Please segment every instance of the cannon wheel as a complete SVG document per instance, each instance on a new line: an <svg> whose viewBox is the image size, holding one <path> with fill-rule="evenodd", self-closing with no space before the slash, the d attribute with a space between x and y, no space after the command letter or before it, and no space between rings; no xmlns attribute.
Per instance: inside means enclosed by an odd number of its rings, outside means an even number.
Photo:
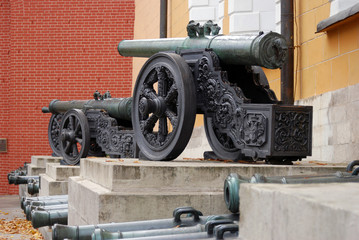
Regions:
<svg viewBox="0 0 359 240"><path fill-rule="evenodd" d="M204 125L205 131L209 144L216 155L218 157L221 159L228 160L233 160L235 161L240 159L244 156L241 154L241 150L235 147L232 140L227 134L221 133L218 132L213 124L213 120L211 119L213 118L206 114L204 116Z"/></svg>
<svg viewBox="0 0 359 240"><path fill-rule="evenodd" d="M61 123L63 116L63 114L52 114L50 120L49 119L48 132L48 138L50 145L51 148L53 152L56 156L61 156L60 143L59 144L60 137L60 133Z"/></svg>
<svg viewBox="0 0 359 240"><path fill-rule="evenodd" d="M147 60L139 73L134 90L133 101L132 122L137 143L143 155L150 160L171 160L176 158L185 148L191 136L194 124L196 113L196 101L195 88L192 74L189 67L183 58L176 54L172 53L157 53Z"/></svg>
<svg viewBox="0 0 359 240"><path fill-rule="evenodd" d="M72 109L67 111L62 119L60 141L60 145L61 155L66 163L70 165L76 165L79 163L80 159L87 156L90 146L90 134L89 125L87 119L85 115L81 110L76 109Z"/></svg>

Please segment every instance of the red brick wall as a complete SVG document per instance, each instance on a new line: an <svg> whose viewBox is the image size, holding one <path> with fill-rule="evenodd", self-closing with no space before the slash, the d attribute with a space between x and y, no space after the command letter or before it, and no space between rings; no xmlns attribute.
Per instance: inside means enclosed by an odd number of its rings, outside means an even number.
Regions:
<svg viewBox="0 0 359 240"><path fill-rule="evenodd" d="M95 1L75 0L71 1L49 0L44 1L30 0L0 0L0 97L0 138L8 138L8 153L0 153L0 194L13 194L18 192L18 188L7 184L6 174L20 166L26 161L30 161L31 155L50 155L51 151L47 138L47 126L50 115L41 113L41 108L48 105L52 99L68 100L73 99L90 99L95 90L103 91L110 90L113 97L127 97L131 95L132 68L132 59L120 57L117 51L117 44L123 39L133 39L134 11L134 0L121 0Z"/></svg>

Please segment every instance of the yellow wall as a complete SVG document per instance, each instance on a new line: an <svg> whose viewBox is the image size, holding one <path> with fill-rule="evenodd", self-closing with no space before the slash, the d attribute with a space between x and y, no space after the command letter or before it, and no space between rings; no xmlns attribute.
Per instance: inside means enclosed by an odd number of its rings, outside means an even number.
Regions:
<svg viewBox="0 0 359 240"><path fill-rule="evenodd" d="M296 25L298 26L295 32L295 42L300 53L295 57L295 68L297 73L295 93L295 100L306 98L342 88L359 83L359 70L357 69L359 65L359 18L352 19L325 32L316 34L316 27L319 22L329 17L330 9L330 2L327 0L307 0L303 1L296 0Z"/></svg>
<svg viewBox="0 0 359 240"><path fill-rule="evenodd" d="M174 38L175 37L185 37L187 36L187 32L186 27L189 21L188 1L186 0L168 0L168 37Z"/></svg>
<svg viewBox="0 0 359 240"><path fill-rule="evenodd" d="M135 18L134 35L134 39L146 39L159 38L160 33L159 29L160 25L160 0L135 0ZM140 70L147 59L148 58L136 58L133 58L132 87L133 88Z"/></svg>

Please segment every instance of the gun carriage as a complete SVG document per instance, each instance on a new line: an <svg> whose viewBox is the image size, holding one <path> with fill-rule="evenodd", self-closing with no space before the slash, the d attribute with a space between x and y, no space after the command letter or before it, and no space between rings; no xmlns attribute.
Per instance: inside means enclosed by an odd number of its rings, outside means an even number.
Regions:
<svg viewBox="0 0 359 240"><path fill-rule="evenodd" d="M247 158L255 159L265 159L273 163L290 163L311 154L312 106L288 106L281 103L270 88L262 67L273 69L281 67L286 59L287 46L284 38L279 34L273 32L265 33L261 32L257 35L244 35L228 36L218 35L220 28L209 20L203 27L192 21L187 26L188 38L132 40L124 40L119 43L118 50L121 56L142 57L149 57L137 77L132 99L111 99L62 102L55 100L43 111L53 113L49 126L49 143L56 154L64 156L68 164L75 164L89 152L96 155L105 152L110 155L125 156L135 156L137 143L142 157L152 160L172 160L179 156L186 146L191 136L197 114L203 114L205 132L210 145L218 158L235 160ZM115 145L124 140L123 132L109 137L100 137L113 130L103 127L102 121L118 130L123 125L133 128L133 132L127 132L131 139L128 144L133 144L129 155L126 151L105 150L105 145ZM83 145L79 150L78 145Z"/></svg>
<svg viewBox="0 0 359 240"><path fill-rule="evenodd" d="M75 165L79 163L80 159L88 155L93 156L103 156L108 155L112 157L136 157L136 145L133 138L133 131L131 125L131 110L132 98L112 98L108 91L103 96L96 91L92 100L80 100L64 101L54 100L46 107L41 110L45 113L52 113L49 123L48 130L49 143L55 155L63 157L64 164Z"/></svg>
<svg viewBox="0 0 359 240"><path fill-rule="evenodd" d="M272 69L281 67L286 59L287 46L284 37L274 32L265 33L261 32L257 35L243 35L229 36L217 35L220 28L209 20L203 27L192 21L187 26L188 38L141 40L124 40L119 43L118 50L121 56L150 57L141 69L134 88L132 114L132 124L141 153L151 160L170 160L176 158L185 148L191 136L195 120L196 114L204 114L204 126L208 141L214 152L219 158L236 160L245 158L262 159L273 162L289 162L300 159L311 154L312 106L287 106L278 101L273 91L269 88L269 84L261 67Z"/></svg>

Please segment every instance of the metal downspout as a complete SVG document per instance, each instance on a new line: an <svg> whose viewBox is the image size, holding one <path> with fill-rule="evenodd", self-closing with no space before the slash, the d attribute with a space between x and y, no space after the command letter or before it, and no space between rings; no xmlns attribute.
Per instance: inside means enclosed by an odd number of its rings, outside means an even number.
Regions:
<svg viewBox="0 0 359 240"><path fill-rule="evenodd" d="M160 5L160 38L167 38L167 0L161 0Z"/></svg>
<svg viewBox="0 0 359 240"><path fill-rule="evenodd" d="M294 62L294 26L293 22L294 18L293 17L293 0L281 0L281 33L287 41L288 47L288 57L286 61L281 69L281 99L283 104L290 105L294 103Z"/></svg>

